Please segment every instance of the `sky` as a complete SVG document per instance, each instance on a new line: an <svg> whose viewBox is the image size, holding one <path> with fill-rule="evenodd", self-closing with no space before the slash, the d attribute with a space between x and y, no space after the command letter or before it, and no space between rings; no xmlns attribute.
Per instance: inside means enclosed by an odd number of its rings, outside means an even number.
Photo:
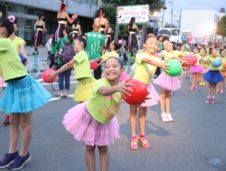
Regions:
<svg viewBox="0 0 226 171"><path fill-rule="evenodd" d="M180 12L181 10L186 9L213 9L217 11L220 11L220 8L225 8L226 11L226 0L173 0L174 1L174 19L173 23L176 24L176 20L177 22L179 20ZM166 0L166 4L167 10L165 10L164 17L164 21L170 23L171 21L171 3L168 2L172 1L172 0ZM160 15L161 17L163 13L160 13Z"/></svg>

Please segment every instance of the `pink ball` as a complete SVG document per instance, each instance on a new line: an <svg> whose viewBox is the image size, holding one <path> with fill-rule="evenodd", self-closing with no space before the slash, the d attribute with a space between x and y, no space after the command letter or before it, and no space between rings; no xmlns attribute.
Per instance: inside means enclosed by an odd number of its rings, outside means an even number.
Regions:
<svg viewBox="0 0 226 171"><path fill-rule="evenodd" d="M187 54L187 59L188 63L192 64L190 65L195 65L196 64L198 59L197 58L195 55L191 54L189 54L188 56Z"/></svg>

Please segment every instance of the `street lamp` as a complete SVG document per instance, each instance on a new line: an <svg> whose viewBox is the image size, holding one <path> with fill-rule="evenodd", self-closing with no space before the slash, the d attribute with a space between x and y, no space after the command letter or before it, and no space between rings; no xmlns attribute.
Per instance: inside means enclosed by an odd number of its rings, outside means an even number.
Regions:
<svg viewBox="0 0 226 171"><path fill-rule="evenodd" d="M162 7L163 11L162 24L162 29L164 26L164 11L167 9L165 5L164 5L163 9Z"/></svg>

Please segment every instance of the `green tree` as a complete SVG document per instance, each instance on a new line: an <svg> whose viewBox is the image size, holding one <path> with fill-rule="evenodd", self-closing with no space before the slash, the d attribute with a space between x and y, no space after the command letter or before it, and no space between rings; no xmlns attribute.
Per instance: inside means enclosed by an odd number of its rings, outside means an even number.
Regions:
<svg viewBox="0 0 226 171"><path fill-rule="evenodd" d="M217 30L216 32L219 36L220 35L224 37L226 37L226 14L225 16L221 18L222 19L218 22L217 26Z"/></svg>

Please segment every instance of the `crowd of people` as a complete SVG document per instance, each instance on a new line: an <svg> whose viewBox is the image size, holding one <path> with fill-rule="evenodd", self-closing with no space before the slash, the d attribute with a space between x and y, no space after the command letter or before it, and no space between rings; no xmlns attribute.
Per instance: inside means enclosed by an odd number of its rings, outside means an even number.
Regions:
<svg viewBox="0 0 226 171"><path fill-rule="evenodd" d="M109 163L108 150L108 146L116 140L119 136L119 124L116 116L120 108L122 97L132 93L130 87L134 86L125 82L126 79L131 78L138 80L147 86L148 92L146 99L142 104L136 105L130 105L130 113L129 118L130 122L131 134L130 143L129 147L133 150L139 149L138 143L140 142L143 148L148 149L152 147L146 134L146 120L147 108L157 104L160 100L160 117L163 122L170 122L174 121L170 108L170 100L173 92L180 89L182 79L187 79L179 75L175 76L171 76L167 73L168 67L167 62L173 59L180 61L187 77L192 76L191 91L197 91L199 86L204 86L208 81L208 93L205 101L208 105L216 103L216 93L224 94L226 75L226 52L223 46L217 47L213 44L205 45L190 45L186 43L173 43L166 37L161 36L157 37L153 34L148 34L144 43L142 50L138 50L136 34L139 30L133 16L128 26L128 40L126 44L121 40L113 40L113 31L108 20L105 17L105 12L103 8L99 9L93 23L93 30L84 34L79 23L78 14L73 14L71 18L66 10L66 5L62 3L59 11L57 15L58 26L56 32L52 34L51 40L47 42L49 55L51 61L49 67L55 70L50 76L49 82L58 74L59 91L58 96L61 98L67 98L70 87L70 78L72 70L78 83L74 92L74 101L78 103L66 113L63 119L63 124L66 130L77 140L85 142L85 157L88 171L95 171L95 149L97 146L99 153L100 167L101 171L107 171ZM8 168L12 170L17 170L22 168L31 158L29 151L29 146L31 141L32 129L31 121L32 117L32 111L47 103L51 96L45 89L28 74L25 68L27 55L24 49L25 41L15 35L17 28L16 18L12 15L5 18L0 17L0 85L4 90L0 102L0 109L8 116L5 121L5 124L10 126L10 132L9 149L0 162L0 168ZM34 36L34 47L37 48L43 43L43 35L47 30L43 20L43 16L39 16L35 24L36 28ZM120 58L123 50L128 58L133 56L135 60L132 69L133 74L127 73L124 66L124 58ZM17 148L20 126L22 129L22 146L19 152ZM195 63L191 63L187 58L190 54L196 57ZM155 86L160 86L160 96L155 89ZM91 63L97 63L95 68L90 67ZM139 126L139 133L136 132L137 122ZM216 65L216 61L221 64Z"/></svg>

